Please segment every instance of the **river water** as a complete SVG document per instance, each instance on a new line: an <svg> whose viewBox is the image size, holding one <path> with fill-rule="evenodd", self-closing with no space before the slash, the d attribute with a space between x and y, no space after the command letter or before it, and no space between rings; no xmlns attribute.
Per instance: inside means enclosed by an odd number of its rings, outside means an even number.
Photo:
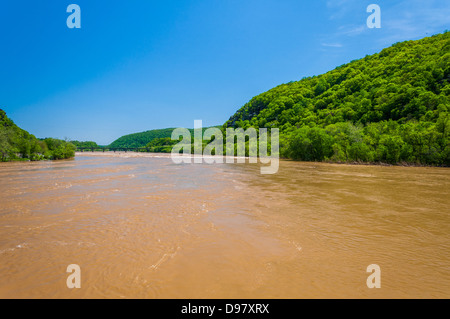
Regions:
<svg viewBox="0 0 450 319"><path fill-rule="evenodd" d="M114 154L85 153L72 160L50 162L0 163L0 298L450 298L450 170L441 168L359 166L281 161L278 174L261 176L259 164L174 164L167 155L122 153ZM368 276L367 267L375 263L381 268L381 288L368 289L366 282ZM81 288L68 289L66 282L70 263L79 265L81 272Z"/></svg>

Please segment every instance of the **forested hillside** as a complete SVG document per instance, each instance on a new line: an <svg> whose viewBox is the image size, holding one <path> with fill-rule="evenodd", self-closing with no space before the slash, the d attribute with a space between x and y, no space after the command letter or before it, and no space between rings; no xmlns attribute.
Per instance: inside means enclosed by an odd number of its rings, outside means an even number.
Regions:
<svg viewBox="0 0 450 319"><path fill-rule="evenodd" d="M145 147L148 143L157 138L164 138L169 137L170 139L173 129L174 128L169 128L165 129L150 130L145 132L131 134L123 136L119 138L110 144L109 147L115 148L124 147L130 148Z"/></svg>
<svg viewBox="0 0 450 319"><path fill-rule="evenodd" d="M95 142L91 141L80 141L74 140L76 141L70 141L75 147L80 148L97 148L101 147Z"/></svg>
<svg viewBox="0 0 450 319"><path fill-rule="evenodd" d="M305 78L300 81L283 84L253 98L233 115L223 127L278 127L280 131L280 151L282 156L294 159L312 161L408 163L435 165L450 165L449 133L450 127L450 32L441 34L415 41L408 41L395 44L379 53L341 66L323 75Z"/></svg>
<svg viewBox="0 0 450 319"><path fill-rule="evenodd" d="M5 112L0 109L0 161L27 160L60 159L62 159L74 157L75 146L68 142L52 138L38 139L33 135L15 125L13 121L7 117Z"/></svg>
<svg viewBox="0 0 450 319"><path fill-rule="evenodd" d="M170 152L169 146L173 146L175 142L170 140L174 128L168 128L164 129L159 129L151 130L144 132L131 134L123 136L111 143L108 147L115 148L121 148L119 147L128 148L147 147L151 149L156 148L158 152ZM193 137L194 134L194 129L189 129ZM203 128L203 132L209 128L209 127ZM219 128L221 126L216 126Z"/></svg>

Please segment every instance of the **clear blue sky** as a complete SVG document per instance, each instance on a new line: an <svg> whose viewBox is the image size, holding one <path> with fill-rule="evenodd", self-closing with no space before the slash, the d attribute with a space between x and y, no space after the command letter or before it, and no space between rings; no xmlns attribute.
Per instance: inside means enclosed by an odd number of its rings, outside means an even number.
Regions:
<svg viewBox="0 0 450 319"><path fill-rule="evenodd" d="M340 65L376 52L398 41L423 38L450 28L450 0L370 0L331 0L327 1L281 0L201 0L166 1L140 0L124 1L72 0L36 0L30 1L16 0L0 2L0 107L21 127L38 137L52 137L95 141L100 144L108 144L122 135L156 128L177 127L193 127L194 119L202 119L205 126L222 124L239 108L254 96L282 83L324 73ZM367 29L367 5L375 3L381 7L382 29ZM81 29L68 29L66 7L73 2L81 7Z"/></svg>

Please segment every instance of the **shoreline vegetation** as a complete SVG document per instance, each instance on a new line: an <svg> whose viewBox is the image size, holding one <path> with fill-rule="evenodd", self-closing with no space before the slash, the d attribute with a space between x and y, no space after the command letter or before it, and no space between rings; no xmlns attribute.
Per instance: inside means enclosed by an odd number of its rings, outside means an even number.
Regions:
<svg viewBox="0 0 450 319"><path fill-rule="evenodd" d="M241 108L225 123L224 127L243 128L275 127L280 129L280 156L303 161L387 163L391 164L406 163L418 166L450 166L450 32L446 32L419 40L397 43L383 50L379 53L350 62L324 74L280 85L253 98Z"/></svg>
<svg viewBox="0 0 450 319"><path fill-rule="evenodd" d="M397 43L379 53L350 62L322 75L310 77L280 85L253 98L233 115L220 129L224 135L227 128L256 128L278 128L280 132L280 158L312 162L355 164L437 167L450 167L450 33L446 32L419 40ZM110 146L139 147L144 151L169 153L176 142L170 139L170 130L156 130L131 134L114 141ZM210 141L203 141L204 146ZM248 156L248 141L246 145Z"/></svg>
<svg viewBox="0 0 450 319"><path fill-rule="evenodd" d="M302 161L357 165L365 165L431 167L450 167L450 32L446 32L419 40L398 43L377 53L338 67L322 75L310 77L280 85L253 98L243 106L221 126L217 126L225 137L226 128L243 129L278 128L280 133L278 156L282 159ZM153 153L170 153L179 140L171 140L172 129L160 129L126 135L121 137L107 146L99 146L96 142L64 141L53 139L39 139L19 128L0 109L0 160L33 160L69 158L75 156L75 151L84 149L106 151L112 149L134 150ZM203 140L203 150L215 137L210 140ZM249 143L247 139L245 155L249 155ZM193 138L191 144L193 154L194 142Z"/></svg>
<svg viewBox="0 0 450 319"><path fill-rule="evenodd" d="M68 159L74 157L76 147L70 142L52 138L38 139L35 136L20 128L10 119L5 115L7 114L0 108L0 162L30 161L53 160Z"/></svg>
<svg viewBox="0 0 450 319"><path fill-rule="evenodd" d="M388 163L376 162L344 162L322 161L300 161L288 158L279 157L279 161L283 161L304 163L319 164L332 164L339 165L362 166L394 167L413 167L436 168L447 168L450 166L442 165L428 165L402 162L393 164ZM167 152L146 152L124 151L106 151L97 150L93 151L76 151L75 156L100 156L123 157L128 158L132 157L139 158L170 158L171 154ZM239 156L234 156L231 158L237 159ZM246 155L245 159L247 160L250 158ZM191 154L191 157L196 156ZM180 156L184 156L181 153ZM225 158L228 156L222 156Z"/></svg>

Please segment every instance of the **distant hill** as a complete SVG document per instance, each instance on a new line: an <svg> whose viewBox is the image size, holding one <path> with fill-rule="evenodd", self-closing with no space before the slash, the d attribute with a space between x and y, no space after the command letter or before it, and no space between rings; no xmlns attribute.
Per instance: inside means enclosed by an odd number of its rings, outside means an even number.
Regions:
<svg viewBox="0 0 450 319"><path fill-rule="evenodd" d="M75 146L73 144L57 139L50 138L42 139L38 139L33 135L17 126L11 119L9 119L4 111L0 109L0 161L31 160L58 159L62 159L74 157Z"/></svg>
<svg viewBox="0 0 450 319"><path fill-rule="evenodd" d="M410 163L419 164L450 165L450 32L441 34L419 40L397 43L381 52L341 66L327 73L278 86L253 98L236 112L224 125L224 127L276 127L280 129L280 151L282 156L295 159L309 161Z"/></svg>
<svg viewBox="0 0 450 319"><path fill-rule="evenodd" d="M113 148L126 147L131 148L140 147L144 147L150 142L154 139L158 138L162 138L171 137L172 131L175 129L171 128L165 129L159 129L151 130L143 132L125 135L112 142L109 146Z"/></svg>
<svg viewBox="0 0 450 319"><path fill-rule="evenodd" d="M96 142L90 141L79 141L75 140L73 141L69 141L78 148L100 148L100 147Z"/></svg>
<svg viewBox="0 0 450 319"><path fill-rule="evenodd" d="M154 140L158 139L162 139L171 138L172 133L175 128L168 128L164 129L158 129L137 133L126 135L119 138L110 144L108 147L115 148L130 148L145 147ZM194 129L189 129L193 137ZM204 127L203 131L209 128L208 127ZM216 126L219 128L222 126Z"/></svg>

